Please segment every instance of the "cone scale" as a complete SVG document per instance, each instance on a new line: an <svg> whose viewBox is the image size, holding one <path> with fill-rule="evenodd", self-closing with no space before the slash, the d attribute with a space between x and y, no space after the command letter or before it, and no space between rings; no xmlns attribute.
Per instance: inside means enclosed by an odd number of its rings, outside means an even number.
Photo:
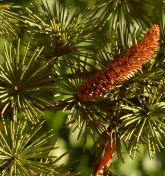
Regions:
<svg viewBox="0 0 165 176"><path fill-rule="evenodd" d="M116 85L123 84L124 81L129 78L137 72L142 66L144 64L151 59L154 53L158 46L158 42L160 35L159 25L153 25L150 30L146 33L140 42L132 46L127 52L120 55L117 59L112 62L109 63L105 68L98 71L95 75L84 82L78 87L77 91L77 95L80 100L85 101L90 101L94 99L96 99L102 96L102 94L110 91L115 88Z"/></svg>

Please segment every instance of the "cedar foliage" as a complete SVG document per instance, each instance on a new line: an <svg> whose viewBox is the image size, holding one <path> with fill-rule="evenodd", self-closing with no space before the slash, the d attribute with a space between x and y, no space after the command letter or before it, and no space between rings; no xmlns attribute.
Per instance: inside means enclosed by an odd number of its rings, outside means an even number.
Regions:
<svg viewBox="0 0 165 176"><path fill-rule="evenodd" d="M71 151L66 152L59 157L54 156L51 152L57 148L56 141L49 140L54 134L53 129L44 134L38 132L43 127L45 111L61 111L67 114L66 127L74 126L74 131L79 131L77 139L83 136L83 145L84 151L89 135L93 140L93 146L90 151L96 154L95 161L92 165L93 175L99 176L114 175L108 169L113 161L113 156L117 155L118 159L124 161L124 152L128 152L131 157L135 157L140 145L147 147L151 159L154 153L164 148L165 132L164 114L165 104L165 70L164 41L165 37L164 30L164 2L160 0L147 0L143 1L131 0L108 0L97 0L93 3L72 9L73 0L55 1L53 5L49 5L49 0L38 0L38 5L30 3L25 7L2 3L0 5L0 35L4 44L4 63L0 65L0 108L1 116L0 147L0 169L1 175L42 176L51 175L66 176L80 175L69 168L75 161L65 165L58 165L58 161ZM98 81L103 82L101 90L106 89L112 81L114 88L102 92L93 99L89 98L84 99L79 96L79 90L82 85L96 75ZM140 46L142 53L126 63L129 70L129 74L122 74L122 64L124 60L119 64L120 58L130 55L136 56L139 51L136 46ZM113 71L122 81L114 83L116 75L112 75L111 66L105 71L107 65L113 63ZM94 87L88 96L95 94L99 88L99 84L95 85L91 82ZM108 80L104 85L105 79L101 76L102 72L109 74ZM148 38L144 37L149 29L153 35ZM104 27L109 24L108 36L104 32ZM82 93L86 94L90 86L86 85ZM144 60L148 56L152 57L146 59L146 64ZM17 7L18 11L12 12ZM136 68L133 64L139 64Z"/></svg>

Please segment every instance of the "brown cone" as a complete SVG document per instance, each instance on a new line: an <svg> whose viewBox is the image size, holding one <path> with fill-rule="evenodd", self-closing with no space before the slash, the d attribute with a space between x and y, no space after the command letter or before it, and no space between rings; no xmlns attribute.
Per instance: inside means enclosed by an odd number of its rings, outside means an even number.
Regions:
<svg viewBox="0 0 165 176"><path fill-rule="evenodd" d="M124 53L118 58L114 61L109 63L106 68L102 69L96 73L93 77L87 80L80 85L77 90L77 95L81 100L85 101L89 101L93 99L99 98L104 93L109 91L113 89L116 85L121 84L127 79L130 77L140 69L142 65L152 58L154 52L158 46L159 35L160 31L158 25L153 25L151 29L146 33L144 37L138 44L134 45L129 49L127 53Z"/></svg>

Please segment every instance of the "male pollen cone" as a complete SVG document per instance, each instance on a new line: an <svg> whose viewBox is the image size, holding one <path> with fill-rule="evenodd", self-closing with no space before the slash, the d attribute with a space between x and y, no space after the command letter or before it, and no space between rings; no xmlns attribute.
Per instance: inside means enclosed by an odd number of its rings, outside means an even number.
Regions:
<svg viewBox="0 0 165 176"><path fill-rule="evenodd" d="M151 28L145 35L140 42L132 46L127 52L120 55L117 59L112 62L109 63L106 68L99 70L95 75L84 82L78 87L77 91L77 95L80 100L85 101L89 101L93 99L99 98L102 94L111 90L117 85L121 84L127 79L130 77L140 69L142 65L152 58L154 52L158 46L158 42L160 34L159 26L154 24Z"/></svg>

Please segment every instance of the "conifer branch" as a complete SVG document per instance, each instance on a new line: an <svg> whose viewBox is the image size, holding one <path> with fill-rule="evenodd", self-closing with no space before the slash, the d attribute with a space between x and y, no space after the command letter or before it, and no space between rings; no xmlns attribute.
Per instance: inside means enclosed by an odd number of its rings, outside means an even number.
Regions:
<svg viewBox="0 0 165 176"><path fill-rule="evenodd" d="M41 136L37 139L36 140L32 140L33 137L39 130L42 127L43 121L39 123L36 125L32 125L26 121L25 120L21 120L17 123L13 122L8 119L6 121L3 117L2 119L4 131L0 131L0 140L1 138L0 147L0 161L1 159L0 168L1 174L6 175L11 175L9 176L16 175L29 176L34 174L45 175L53 175L55 174L60 176L61 175L70 175L68 171L63 173L61 173L60 169L65 168L61 166L58 167L53 164L57 162L57 161L68 153L68 152L64 154L60 157L58 158L55 156L49 155L49 153L57 148L55 145L56 142L53 142L52 144L48 142L48 139L53 136L53 134L52 130ZM50 160L54 158L56 162L52 163Z"/></svg>
<svg viewBox="0 0 165 176"><path fill-rule="evenodd" d="M165 109L165 59L164 52L165 48L164 41L164 3L157 0L146 0L142 2L135 0L97 0L92 4L79 7L72 8L74 1L70 0L56 1L51 8L49 1L39 0L37 5L30 3L28 7L17 6L22 10L18 13L11 12L11 8L17 8L13 4L0 5L0 35L14 44L5 44L4 63L0 65L0 109L3 127L0 132L0 174L12 176L18 174L31 176L36 175L44 176L49 175L70 176L80 174L72 172L68 166L72 165L75 161L65 165L58 165L58 161L70 151L64 153L56 158L51 153L56 147L55 142L49 143L49 138L53 136L53 132L42 132L42 136L38 132L42 125L40 118L44 118L44 112L61 110L66 112L67 116L65 127L73 126L73 132L78 131L77 140L83 139L82 145L84 152L90 135L93 141L90 153L95 154L96 158L92 167L94 176L114 175L108 169L113 161L114 154L124 162L124 153L128 152L132 158L139 152L139 145L147 146L150 158L153 158L154 153L164 147L165 131L164 113ZM152 28L145 34L143 33L150 27ZM152 9L143 8L144 4ZM18 39L19 35L24 39ZM50 117L52 123L54 118ZM34 139L36 133L38 138ZM60 116L57 120L61 120Z"/></svg>
<svg viewBox="0 0 165 176"><path fill-rule="evenodd" d="M62 56L67 54L71 54L79 52L83 55L85 51L94 50L93 44L100 43L98 39L98 34L101 24L98 23L98 19L99 17L96 12L98 11L95 5L88 8L84 7L86 6L76 8L72 14L71 8L72 2L71 0L69 2L69 7L67 7L65 2L63 3L59 2L55 2L52 8L48 4L48 2L44 3L43 1L39 1L39 5L41 9L40 11L35 5L31 4L31 8L27 8L27 14L24 14L29 17L25 21L25 23L33 28L33 34L31 31L27 32L27 41L31 40L31 45L29 46L32 51L34 51L36 47L40 46L41 47L47 44L45 48L43 49L43 53L44 57L49 58ZM42 40L37 40L40 38Z"/></svg>
<svg viewBox="0 0 165 176"><path fill-rule="evenodd" d="M22 54L20 52L20 41L18 41L17 49L13 49L12 46L9 46L9 50L5 44L5 62L6 66L4 68L0 65L0 99L1 103L0 105L1 111L1 115L4 115L6 111L11 111L13 120L17 122L17 113L23 113L25 117L34 123L36 123L39 117L44 115L41 109L51 106L54 106L54 102L51 97L50 93L53 93L57 87L54 83L50 83L55 80L52 76L52 69L46 69L47 65L51 60L44 63L41 63L38 58L43 48L35 50L34 54L32 55L30 59L27 59L27 54L29 45L26 46ZM43 98L43 94L45 95Z"/></svg>
<svg viewBox="0 0 165 176"><path fill-rule="evenodd" d="M16 39L18 36L18 32L20 32L21 27L25 26L24 25L23 20L21 19L19 14L12 12L11 11L12 8L21 8L21 6L14 6L11 4L6 4L2 5L1 3L0 8L0 36L5 38L7 39L11 38L9 39Z"/></svg>

